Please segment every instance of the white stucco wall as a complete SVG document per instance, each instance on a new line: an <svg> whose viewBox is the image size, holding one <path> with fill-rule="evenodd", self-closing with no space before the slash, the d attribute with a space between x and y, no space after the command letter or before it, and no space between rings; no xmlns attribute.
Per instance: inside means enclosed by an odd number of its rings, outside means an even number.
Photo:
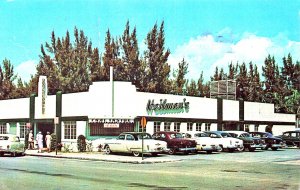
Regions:
<svg viewBox="0 0 300 190"><path fill-rule="evenodd" d="M30 103L29 98L20 98L22 99L18 99L2 100L0 102L0 119L6 119L23 118L29 118L29 107Z"/></svg>
<svg viewBox="0 0 300 190"><path fill-rule="evenodd" d="M223 100L223 120L228 121L239 121L239 101L227 100Z"/></svg>

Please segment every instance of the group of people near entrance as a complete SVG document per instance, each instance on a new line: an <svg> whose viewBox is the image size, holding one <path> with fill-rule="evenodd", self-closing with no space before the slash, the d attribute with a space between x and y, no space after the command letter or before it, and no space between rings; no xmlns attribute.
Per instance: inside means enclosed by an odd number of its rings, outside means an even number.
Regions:
<svg viewBox="0 0 300 190"><path fill-rule="evenodd" d="M40 130L36 136L36 141L38 148L38 153L42 153L43 147L43 142L44 138L42 133ZM34 149L34 136L32 130L30 130L28 138L28 149ZM49 131L48 133L47 131L47 136L46 134L45 138L47 149L47 151L50 152L51 148L51 142L52 138Z"/></svg>

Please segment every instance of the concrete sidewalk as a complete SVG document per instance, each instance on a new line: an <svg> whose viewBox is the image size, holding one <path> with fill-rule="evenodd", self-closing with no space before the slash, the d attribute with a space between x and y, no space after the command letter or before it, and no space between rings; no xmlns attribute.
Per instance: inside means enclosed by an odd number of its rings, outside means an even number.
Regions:
<svg viewBox="0 0 300 190"><path fill-rule="evenodd" d="M112 154L108 155L102 152L68 152L69 153L63 152L57 152L57 156L55 151L53 152L47 153L49 152L38 153L38 150L26 150L25 153L27 156L48 157L56 158L77 159L83 160L102 161L114 162L127 163L143 164L156 163L173 162L177 161L181 161L183 159L176 157L171 157L167 155L161 154L157 156L144 155L144 159L142 161L142 157L135 157L131 155L119 155L121 154L116 155Z"/></svg>

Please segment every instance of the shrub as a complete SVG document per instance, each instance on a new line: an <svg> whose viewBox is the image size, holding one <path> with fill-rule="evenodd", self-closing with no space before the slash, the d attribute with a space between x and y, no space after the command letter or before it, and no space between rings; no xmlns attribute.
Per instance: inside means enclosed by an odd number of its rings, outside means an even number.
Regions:
<svg viewBox="0 0 300 190"><path fill-rule="evenodd" d="M56 147L56 134L54 133L51 134L52 139L51 140L51 144L50 151L55 151Z"/></svg>
<svg viewBox="0 0 300 190"><path fill-rule="evenodd" d="M86 139L84 135L79 135L77 141L77 145L79 153L80 152L85 152L86 150Z"/></svg>

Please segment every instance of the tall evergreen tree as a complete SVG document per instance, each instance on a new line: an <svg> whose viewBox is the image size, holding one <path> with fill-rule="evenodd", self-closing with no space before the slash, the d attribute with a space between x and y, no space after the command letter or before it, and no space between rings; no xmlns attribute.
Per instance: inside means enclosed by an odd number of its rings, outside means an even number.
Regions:
<svg viewBox="0 0 300 190"><path fill-rule="evenodd" d="M147 35L146 43L147 45L147 49L145 52L145 58L147 66L147 77L146 79L147 87L145 90L149 92L163 93L167 93L170 87L170 82L168 78L170 73L170 67L167 62L170 51L165 49L164 22L162 22L160 27L159 30L156 23L153 28L151 30Z"/></svg>
<svg viewBox="0 0 300 190"><path fill-rule="evenodd" d="M185 77L188 72L188 64L183 58L182 61L178 63L178 68L175 72L175 80L172 88L175 94L183 95L183 89L185 84L187 80L186 81Z"/></svg>
<svg viewBox="0 0 300 190"><path fill-rule="evenodd" d="M244 63L240 65L239 66L239 72L238 72L236 81L237 83L237 94L236 92L237 99L241 99L246 101L248 96L249 90L249 86L247 72L247 68L245 63Z"/></svg>
<svg viewBox="0 0 300 190"><path fill-rule="evenodd" d="M2 63L3 68L1 70L1 65L0 68L0 99L8 99L15 98L15 96L12 92L14 91L16 87L15 88L14 82L17 76L16 76L14 72L14 68L9 59L4 59Z"/></svg>
<svg viewBox="0 0 300 190"><path fill-rule="evenodd" d="M39 65L37 67L37 72L36 76L32 79L31 83L36 83L37 79L39 75L46 75L48 79L48 90L50 94L55 94L58 90L62 90L64 93L77 92L87 91L92 81L91 74L92 73L91 68L96 68L90 65L99 63L99 58L97 55L97 49L93 50L91 41L90 43L82 30L80 32L75 26L74 31L74 40L73 44L71 43L70 36L68 31L66 32L66 36L62 38L56 38L54 31L52 32L51 37L51 43L45 43L46 50L42 44L41 47L41 52ZM93 70L94 75L96 70ZM29 86L35 86L30 84Z"/></svg>
<svg viewBox="0 0 300 190"><path fill-rule="evenodd" d="M262 68L263 73L262 74L265 80L264 81L264 86L265 84L264 91L264 97L263 101L269 103L274 103L275 98L275 94L276 90L277 80L276 80L278 76L276 76L277 72L276 73L276 68L278 68L274 58L269 55L268 56L265 60L264 65Z"/></svg>
<svg viewBox="0 0 300 190"><path fill-rule="evenodd" d="M122 47L123 55L122 59L125 65L126 71L126 79L127 81L131 81L138 89L142 89L143 87L142 82L144 74L145 71L139 58L139 52L138 43L136 35L136 30L135 26L133 30L130 34L130 27L129 20L126 24L126 26L122 36L120 40L120 43Z"/></svg>
<svg viewBox="0 0 300 190"><path fill-rule="evenodd" d="M195 80L191 79L191 81L189 85L187 85L187 95L190 96L198 96L198 92L197 87Z"/></svg>

